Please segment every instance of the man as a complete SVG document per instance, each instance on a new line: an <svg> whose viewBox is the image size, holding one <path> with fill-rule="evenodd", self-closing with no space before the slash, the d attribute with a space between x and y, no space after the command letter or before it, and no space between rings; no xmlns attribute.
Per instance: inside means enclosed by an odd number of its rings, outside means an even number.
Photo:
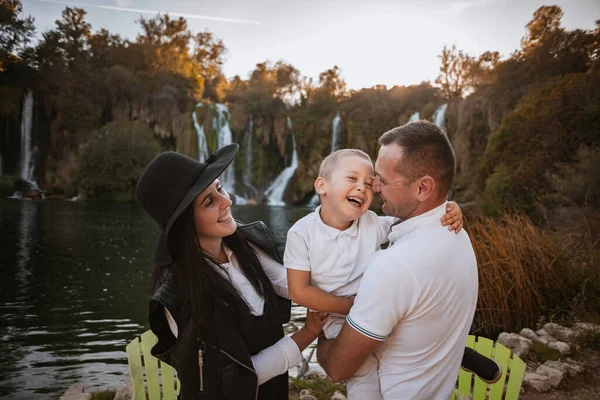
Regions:
<svg viewBox="0 0 600 400"><path fill-rule="evenodd" d="M402 222L392 228L389 247L377 253L371 260L366 270L353 306L339 335L335 340L319 340L318 360L334 381L346 379L354 374L367 356L374 351L379 361L379 372L382 399L448 399L457 379L466 340L474 315L477 298L478 277L476 259L467 233L463 229L458 235L450 235L439 221L444 212L448 193L453 181L455 169L455 157L447 137L437 126L426 121L418 121L394 129L383 134L379 140L381 146L375 166L374 191L381 195L384 214L399 218Z"/></svg>

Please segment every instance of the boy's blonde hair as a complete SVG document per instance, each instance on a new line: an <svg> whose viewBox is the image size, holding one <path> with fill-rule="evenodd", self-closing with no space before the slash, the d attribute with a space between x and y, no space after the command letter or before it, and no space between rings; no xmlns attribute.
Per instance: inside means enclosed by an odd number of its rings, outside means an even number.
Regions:
<svg viewBox="0 0 600 400"><path fill-rule="evenodd" d="M351 156L356 156L368 160L372 165L372 161L369 155L363 151L358 149L342 149L331 153L323 160L320 166L318 177L322 177L328 179L335 167L338 160L344 157Z"/></svg>

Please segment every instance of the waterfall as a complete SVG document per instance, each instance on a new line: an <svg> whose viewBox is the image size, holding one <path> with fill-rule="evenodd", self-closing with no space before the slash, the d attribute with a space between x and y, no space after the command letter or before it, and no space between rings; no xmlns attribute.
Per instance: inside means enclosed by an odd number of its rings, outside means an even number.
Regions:
<svg viewBox="0 0 600 400"><path fill-rule="evenodd" d="M341 117L339 112L337 112L332 122L332 131L331 148L331 152L333 152L339 149L339 139L341 128Z"/></svg>
<svg viewBox="0 0 600 400"><path fill-rule="evenodd" d="M216 104L217 118L213 120L213 127L218 133L218 141L217 148L219 149L232 143L232 133L229 125L230 115L228 107L223 104ZM228 168L224 172L221 176L221 183L222 185L228 193L233 194L235 182L234 167L234 162L232 162Z"/></svg>
<svg viewBox="0 0 600 400"><path fill-rule="evenodd" d="M445 121L445 114L448 104L446 103L437 108L432 117L433 122L444 131L446 130Z"/></svg>
<svg viewBox="0 0 600 400"><path fill-rule="evenodd" d="M34 161L32 155L35 151L35 149L32 150L31 140L32 128L32 121L34 100L32 91L28 91L24 99L21 120L21 147L20 170L20 177L24 180L32 184L36 184L33 179L34 167Z"/></svg>
<svg viewBox="0 0 600 400"><path fill-rule="evenodd" d="M299 163L294 132L293 132L291 119L288 116L287 121L288 128L291 134L293 147L292 159L290 165L281 172L265 192L265 196L267 197L267 204L272 205L281 206L285 205L283 198L284 193Z"/></svg>
<svg viewBox="0 0 600 400"><path fill-rule="evenodd" d="M246 147L245 150L245 158L246 162L245 169L243 175L243 181L244 185L248 188L250 192L250 196L254 197L254 198L258 197L258 193L252 183L252 173L251 173L253 166L252 136L253 130L253 116L251 113L249 120L249 125L244 138Z"/></svg>
<svg viewBox="0 0 600 400"><path fill-rule="evenodd" d="M413 113L410 117L408 121L409 122L418 121L420 118L420 114L417 110L417 112Z"/></svg>
<svg viewBox="0 0 600 400"><path fill-rule="evenodd" d="M206 136L204 130L204 126L199 124L197 118L195 109L192 114L193 123L197 134L198 148L198 162L204 162L208 158L209 154ZM196 107L197 108L201 107L203 103L198 103Z"/></svg>

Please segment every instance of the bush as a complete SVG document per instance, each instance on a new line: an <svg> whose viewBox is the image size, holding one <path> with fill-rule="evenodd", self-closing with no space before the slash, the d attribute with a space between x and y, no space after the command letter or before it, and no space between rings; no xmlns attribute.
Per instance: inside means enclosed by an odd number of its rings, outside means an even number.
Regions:
<svg viewBox="0 0 600 400"><path fill-rule="evenodd" d="M97 132L84 144L80 147L77 162L77 175L78 185L83 194L90 199L120 201L131 201L133 197L136 184L144 168L160 151L159 146L150 128L142 122L136 121L132 122L122 122L107 124Z"/></svg>
<svg viewBox="0 0 600 400"><path fill-rule="evenodd" d="M542 316L558 318L569 315L573 310L573 304L588 292L598 293L600 286L599 275L590 264L579 263L575 266L568 257L568 250L560 245L557 235L553 231L537 228L526 215L520 214L505 214L499 220L484 216L466 217L466 228L470 235L476 255L479 269L479 296L477 309L472 329L473 333L482 333L490 337L502 331L514 332L526 327L533 327Z"/></svg>
<svg viewBox="0 0 600 400"><path fill-rule="evenodd" d="M6 176L0 176L0 197L7 197L13 195L16 189L15 188L16 182L18 179L18 177L8 175Z"/></svg>

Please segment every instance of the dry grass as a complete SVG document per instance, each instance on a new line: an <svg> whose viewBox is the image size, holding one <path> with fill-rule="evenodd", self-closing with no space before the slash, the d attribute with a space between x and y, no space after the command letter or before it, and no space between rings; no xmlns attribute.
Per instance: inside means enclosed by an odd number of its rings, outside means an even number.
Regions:
<svg viewBox="0 0 600 400"><path fill-rule="evenodd" d="M569 300L569 290L571 279L568 266L561 255L561 250L555 234L550 231L545 231L533 225L529 218L521 214L507 215L499 219L483 216L466 218L468 231L474 246L478 262L480 284L478 306L472 331L492 336L502 331L514 332L524 327L534 327L539 318L562 304L568 306Z"/></svg>

